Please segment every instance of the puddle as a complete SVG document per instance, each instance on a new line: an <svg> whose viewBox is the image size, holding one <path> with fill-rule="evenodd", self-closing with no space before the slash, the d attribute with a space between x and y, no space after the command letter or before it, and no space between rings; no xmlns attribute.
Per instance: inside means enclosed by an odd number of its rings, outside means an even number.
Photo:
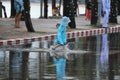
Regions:
<svg viewBox="0 0 120 80"><path fill-rule="evenodd" d="M88 37L84 37L76 38L68 40L68 48L71 50L64 50L61 46L56 52L55 50L54 56L50 56L49 51L45 51L33 52L16 50L6 51L1 51L0 54L0 79L4 78L4 80L27 80L25 79L34 80L120 80L120 43L119 41L120 35L119 33L115 33L113 34L107 34L95 36ZM32 48L37 49L41 48L42 49L48 50L49 48L53 43L54 42L48 41L43 41L41 42L34 42L31 44L18 47L18 49L28 49Z"/></svg>

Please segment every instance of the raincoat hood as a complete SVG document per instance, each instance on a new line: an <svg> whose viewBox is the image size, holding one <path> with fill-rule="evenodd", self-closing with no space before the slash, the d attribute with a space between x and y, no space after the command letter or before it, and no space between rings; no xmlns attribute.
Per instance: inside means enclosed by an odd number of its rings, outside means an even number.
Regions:
<svg viewBox="0 0 120 80"><path fill-rule="evenodd" d="M62 16L61 25L68 26L68 23L71 22L69 18L69 17L64 16L63 18Z"/></svg>

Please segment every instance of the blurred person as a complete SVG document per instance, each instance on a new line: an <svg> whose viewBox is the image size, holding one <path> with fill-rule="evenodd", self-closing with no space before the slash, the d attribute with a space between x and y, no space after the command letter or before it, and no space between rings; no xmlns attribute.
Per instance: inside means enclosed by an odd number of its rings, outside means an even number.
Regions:
<svg viewBox="0 0 120 80"><path fill-rule="evenodd" d="M24 10L24 8L23 4L24 4L23 0L14 0L14 7L16 11L15 22L15 28L20 28L20 22L23 10Z"/></svg>
<svg viewBox="0 0 120 80"><path fill-rule="evenodd" d="M104 16L103 21L102 27L105 28L109 27L108 26L109 17L110 11L110 0L102 0L102 4L103 16Z"/></svg>
<svg viewBox="0 0 120 80"><path fill-rule="evenodd" d="M88 0L86 4L86 20L90 20L91 18L91 10L92 4L91 0Z"/></svg>
<svg viewBox="0 0 120 80"><path fill-rule="evenodd" d="M108 70L108 66L109 62L108 64L109 60L109 47L108 34L102 34L101 50L100 59L101 67L101 71L107 71Z"/></svg>

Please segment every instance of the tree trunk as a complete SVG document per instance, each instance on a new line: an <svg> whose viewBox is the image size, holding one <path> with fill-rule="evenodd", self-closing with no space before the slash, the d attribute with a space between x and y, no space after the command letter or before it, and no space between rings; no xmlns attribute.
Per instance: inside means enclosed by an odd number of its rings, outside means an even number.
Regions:
<svg viewBox="0 0 120 80"><path fill-rule="evenodd" d="M48 13L47 15L48 11L48 0L44 0L44 18L48 18Z"/></svg>
<svg viewBox="0 0 120 80"><path fill-rule="evenodd" d="M14 0L11 0L11 17L10 15L11 18L15 17L16 13L14 6Z"/></svg>
<svg viewBox="0 0 120 80"><path fill-rule="evenodd" d="M64 0L63 3L63 16L66 16L70 18L71 22L69 24L70 28L76 28L75 19L75 12L74 14L75 8L74 7L73 0Z"/></svg>
<svg viewBox="0 0 120 80"><path fill-rule="evenodd" d="M60 12L62 0L60 0L59 3L59 8L58 6L59 11L58 16L61 16L61 13Z"/></svg>
<svg viewBox="0 0 120 80"><path fill-rule="evenodd" d="M23 14L26 26L26 27L29 33L30 32L35 32L35 31L32 24L30 14L30 4L29 0L23 0L24 2L24 9Z"/></svg>
<svg viewBox="0 0 120 80"><path fill-rule="evenodd" d="M117 6L118 14L119 16L120 14L120 0L118 0Z"/></svg>
<svg viewBox="0 0 120 80"><path fill-rule="evenodd" d="M74 1L75 11L74 12L77 17L77 10L78 6L77 1L79 0L72 0Z"/></svg>
<svg viewBox="0 0 120 80"><path fill-rule="evenodd" d="M40 5L40 17L38 18L43 18L43 0L41 0Z"/></svg>
<svg viewBox="0 0 120 80"><path fill-rule="evenodd" d="M98 15L98 4L97 0L92 0L92 4L91 15L91 25L97 25Z"/></svg>
<svg viewBox="0 0 120 80"><path fill-rule="evenodd" d="M2 2L0 2L0 18L2 18Z"/></svg>
<svg viewBox="0 0 120 80"><path fill-rule="evenodd" d="M56 0L52 0L52 16L56 16Z"/></svg>
<svg viewBox="0 0 120 80"><path fill-rule="evenodd" d="M56 6L56 0L52 0L52 11Z"/></svg>
<svg viewBox="0 0 120 80"><path fill-rule="evenodd" d="M116 6L117 2L116 0L111 0L111 8L109 20L110 23L117 23L117 4Z"/></svg>

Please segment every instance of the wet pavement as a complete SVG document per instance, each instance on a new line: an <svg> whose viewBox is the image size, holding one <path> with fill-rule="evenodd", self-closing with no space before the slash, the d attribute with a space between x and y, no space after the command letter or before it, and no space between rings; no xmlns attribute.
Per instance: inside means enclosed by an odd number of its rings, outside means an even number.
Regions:
<svg viewBox="0 0 120 80"><path fill-rule="evenodd" d="M3 18L5 19L0 19L0 37L1 39L5 39L20 38L38 36L46 34L56 33L57 32L56 25L59 21L60 23L60 18L58 19L32 19L32 23L34 28L36 32L34 33L27 32L27 28L25 26L25 22L23 21L21 21L21 28L14 28L14 18L10 18L9 20L9 18L7 19ZM80 26L82 29L84 25L85 26L84 24L80 24L80 23L84 23L80 21L84 21L81 19L85 19L83 18L79 18L79 19L77 18L76 22L76 26ZM88 23L85 25L89 25L89 21L84 22L86 23ZM91 26L87 26L84 28L88 28Z"/></svg>
<svg viewBox="0 0 120 80"><path fill-rule="evenodd" d="M62 18L54 18L50 19L52 18L46 19L37 19L33 18L31 19L32 21L33 26L36 32L34 33L27 32L27 28L25 26L25 22L23 21L21 21L21 28L14 28L14 18L0 18L0 37L1 41L3 38L3 40L8 39L23 38L28 37L32 37L39 36L47 34L52 34L57 32L56 25L59 21L60 23L60 19ZM90 21L85 20L85 16L79 16L75 18L76 24L76 28L78 28L71 31L80 30L88 29L86 30L88 30L92 28L97 28L90 25ZM116 24L109 24L110 27L118 25ZM119 22L119 16L118 18L118 24Z"/></svg>

